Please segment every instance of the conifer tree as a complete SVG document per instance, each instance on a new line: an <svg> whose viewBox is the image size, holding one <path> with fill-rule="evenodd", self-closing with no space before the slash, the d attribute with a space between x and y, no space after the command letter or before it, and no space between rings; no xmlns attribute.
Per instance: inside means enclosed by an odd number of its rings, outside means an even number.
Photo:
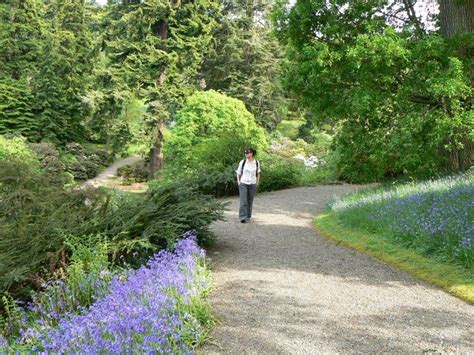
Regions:
<svg viewBox="0 0 474 355"><path fill-rule="evenodd" d="M5 3L0 3L0 130L0 134L16 131L26 136L32 136L36 138L36 132L39 126L34 118L34 110L32 105L34 92L32 85L32 80L37 74L37 68L35 62L42 52L40 47L43 28L41 17L42 3L36 0L26 0L21 2Z"/></svg>
<svg viewBox="0 0 474 355"><path fill-rule="evenodd" d="M211 39L211 32L214 26L214 16L217 11L216 2L205 0L171 1L163 0L147 0L145 1L120 1L116 3L110 3L108 15L104 18L108 30L105 36L106 51L110 59L112 76L116 82L122 81L130 90L144 99L147 106L147 118L150 141L150 177L161 166L163 131L164 122L169 119L180 105L185 97L197 89L198 73Z"/></svg>
<svg viewBox="0 0 474 355"><path fill-rule="evenodd" d="M280 67L280 62L283 52L282 48L272 33L271 25L267 20L270 3L251 0L242 0L238 1L223 1L223 12L219 20L220 25L214 34L215 40L211 51L205 59L203 70L203 75L209 88L219 91L243 101L250 112L254 114L258 123L269 129L274 128L286 113L287 103L279 81Z"/></svg>

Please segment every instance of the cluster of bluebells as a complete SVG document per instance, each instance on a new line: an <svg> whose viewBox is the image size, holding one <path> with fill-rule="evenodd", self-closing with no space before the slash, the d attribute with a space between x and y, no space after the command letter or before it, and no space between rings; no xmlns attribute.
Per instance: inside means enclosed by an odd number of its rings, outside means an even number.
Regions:
<svg viewBox="0 0 474 355"><path fill-rule="evenodd" d="M451 254L450 257L459 258L461 263L470 268L474 265L474 253L472 239L474 235L474 178L462 175L422 183L399 186L388 190L341 199L334 202L331 207L337 214L342 222L355 226L363 226L376 231L390 231L408 244L428 244L430 250Z"/></svg>
<svg viewBox="0 0 474 355"><path fill-rule="evenodd" d="M82 312L96 300L105 297L109 292L109 288L113 275L107 268L98 273L91 273L83 276L80 284L73 288L65 279L52 279L43 286L45 290L33 296L33 300L27 309L32 317L38 320L38 325L43 328L57 325L59 321L63 318L64 314ZM28 337L27 333L22 335Z"/></svg>
<svg viewBox="0 0 474 355"><path fill-rule="evenodd" d="M24 332L22 339L31 339L36 345L32 350L59 353L79 352L84 353L119 353L144 352L148 353L189 352L188 346L182 339L183 322L199 323L189 314L183 314L181 305L191 301L193 297L199 297L206 284L206 279L202 262L205 253L197 244L195 231L189 231L177 243L174 252L163 250L151 257L147 264L135 270L130 270L125 274L113 276L108 284L108 291L101 294L91 306L78 311L61 313L51 309L52 314L35 309L36 313L42 315L36 327L31 327ZM57 325L51 327L51 319Z"/></svg>

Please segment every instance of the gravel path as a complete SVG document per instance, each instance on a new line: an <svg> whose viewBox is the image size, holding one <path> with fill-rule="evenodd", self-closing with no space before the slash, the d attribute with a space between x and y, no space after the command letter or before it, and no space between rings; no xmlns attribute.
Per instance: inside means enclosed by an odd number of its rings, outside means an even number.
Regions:
<svg viewBox="0 0 474 355"><path fill-rule="evenodd" d="M338 245L317 235L311 225L313 216L322 211L325 203L331 196L353 190L353 186L344 185L294 189L256 195L253 220L247 224L238 223L238 199L232 199L227 221L214 224L213 229L218 236L215 247L208 253L212 260L215 289L209 299L220 321L212 335L211 342L202 349L202 353L263 353L267 354L286 353L310 354L319 353L418 353L425 352L474 354L474 307L440 290L370 257Z"/></svg>
<svg viewBox="0 0 474 355"><path fill-rule="evenodd" d="M89 186L98 187L102 185L110 179L114 177L117 173L117 169L125 165L129 164L133 164L141 160L142 158L138 156L133 156L117 161L97 175L95 178L86 181L80 186L85 187Z"/></svg>

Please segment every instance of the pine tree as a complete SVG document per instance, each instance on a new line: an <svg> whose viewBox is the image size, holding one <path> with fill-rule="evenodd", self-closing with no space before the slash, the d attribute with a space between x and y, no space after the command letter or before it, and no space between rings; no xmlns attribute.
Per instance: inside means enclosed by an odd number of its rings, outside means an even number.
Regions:
<svg viewBox="0 0 474 355"><path fill-rule="evenodd" d="M0 3L0 56L1 60L0 69L0 134L16 131L26 136L37 138L36 133L38 125L34 118L34 113L32 105L33 99L32 79L37 75L37 68L35 63L41 52L40 44L43 26L41 19L41 13L42 7L40 2L35 0L26 0L21 2L5 3Z"/></svg>
<svg viewBox="0 0 474 355"><path fill-rule="evenodd" d="M251 0L234 1L226 1L223 5L223 13L220 19L220 26L214 34L216 39L211 52L205 59L203 70L203 75L209 88L214 89L241 100L245 103L249 111L254 114L259 124L269 129L273 129L283 117L286 112L287 103L279 81L280 67L280 62L283 52L282 48L272 33L271 25L267 20L270 3L258 2Z"/></svg>
<svg viewBox="0 0 474 355"><path fill-rule="evenodd" d="M198 72L211 39L211 32L214 26L214 17L217 10L215 2L206 0L186 1L148 0L143 2L131 1L122 1L114 4L110 3L109 12L105 19L108 30L105 36L106 50L111 62L110 70L115 82L122 82L132 91L144 99L147 106L147 118L150 141L150 177L162 164L161 160L162 154L161 149L163 138L163 125L182 103L183 99L196 89L198 81Z"/></svg>

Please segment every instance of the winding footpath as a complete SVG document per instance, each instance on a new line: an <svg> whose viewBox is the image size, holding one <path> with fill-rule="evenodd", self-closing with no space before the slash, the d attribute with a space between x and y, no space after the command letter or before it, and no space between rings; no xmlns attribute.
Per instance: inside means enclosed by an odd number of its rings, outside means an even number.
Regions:
<svg viewBox="0 0 474 355"><path fill-rule="evenodd" d="M326 201L334 195L351 191L355 187L348 185L293 189L257 195L254 204L254 216L249 224L241 224L238 220L238 200L234 198L226 215L227 221L215 223L213 229L217 236L215 246L208 252L212 261L215 289L210 296L210 302L220 320L208 344L199 351L206 354L219 353L309 354L356 353L420 353L425 352L474 354L474 307L432 286L375 259L338 245L319 236L312 227L313 216L322 212Z"/></svg>
<svg viewBox="0 0 474 355"><path fill-rule="evenodd" d="M86 181L80 186L85 187L97 187L101 186L109 180L115 177L118 169L123 166L129 164L133 164L141 160L142 158L138 156L132 156L115 162L110 166L106 168L98 174L95 178Z"/></svg>

